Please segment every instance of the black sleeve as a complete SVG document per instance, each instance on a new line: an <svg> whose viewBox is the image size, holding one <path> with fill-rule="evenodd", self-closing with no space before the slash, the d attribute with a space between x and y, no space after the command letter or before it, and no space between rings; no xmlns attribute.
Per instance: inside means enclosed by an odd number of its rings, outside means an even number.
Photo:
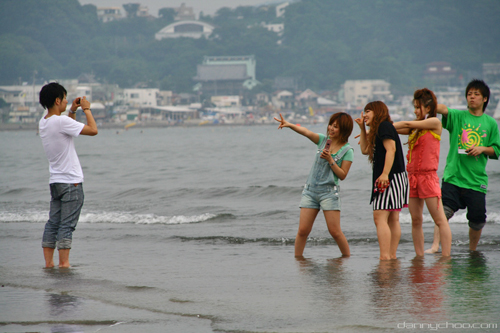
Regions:
<svg viewBox="0 0 500 333"><path fill-rule="evenodd" d="M390 139L396 141L396 137L397 133L394 127L390 122L386 121L384 121L379 125L378 132L378 136L382 141L386 139Z"/></svg>

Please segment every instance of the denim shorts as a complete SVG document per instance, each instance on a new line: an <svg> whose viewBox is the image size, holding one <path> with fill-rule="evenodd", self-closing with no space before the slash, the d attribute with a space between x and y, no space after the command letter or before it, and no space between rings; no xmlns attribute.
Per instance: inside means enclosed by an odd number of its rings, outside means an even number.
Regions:
<svg viewBox="0 0 500 333"><path fill-rule="evenodd" d="M322 209L324 211L332 210L336 210L340 211L341 207L341 202L339 194L339 186L319 186L317 187L309 185L305 185L303 190L301 199L300 204L300 208Z"/></svg>
<svg viewBox="0 0 500 333"><path fill-rule="evenodd" d="M76 227L84 200L83 187L81 183L77 184L54 183L50 185L51 197L49 219L45 226L42 242L42 247L55 249L57 244L57 249L71 249L72 238L72 234Z"/></svg>
<svg viewBox="0 0 500 333"><path fill-rule="evenodd" d="M469 227L474 230L478 231L482 229L486 223L486 195L485 193L469 189L459 187L443 181L442 184L442 202L448 219L450 219L457 210L467 208L467 218L469 222Z"/></svg>

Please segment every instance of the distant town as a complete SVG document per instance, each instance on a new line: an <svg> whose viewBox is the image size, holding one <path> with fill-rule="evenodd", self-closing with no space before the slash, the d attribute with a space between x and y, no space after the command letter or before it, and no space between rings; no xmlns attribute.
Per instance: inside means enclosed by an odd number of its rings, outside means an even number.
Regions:
<svg viewBox="0 0 500 333"><path fill-rule="evenodd" d="M290 120L303 123L322 123L334 112L346 112L354 116L359 115L365 104L374 100L384 101L389 107L393 120L413 119L412 95L396 96L391 92L391 83L383 79L373 80L347 80L335 91L315 91L301 86L299 79L292 77L275 77L271 93L255 88L262 84L256 75L256 64L258 60L255 55L243 55L237 56L222 55L218 56L205 56L201 63L195 65L197 74L192 79L193 85L191 93L182 93L138 86L131 88L122 88L117 85L98 82L93 74L83 74L76 78L58 80L68 91L69 108L73 99L79 96L85 96L92 102L92 112L100 127L200 125L212 125L231 124L244 125L273 123L273 117L280 113ZM34 71L32 82L21 82L17 85L0 86L0 129L33 128L44 113L38 102L38 94L44 83L38 82ZM428 63L423 76L440 89L434 89L439 102L455 108L466 108L464 92L464 87L446 85L452 79L456 80L456 70L447 62ZM163 28L155 35L156 39L185 37L198 38L212 34L213 26L195 19L193 8L182 5L175 9L175 22ZM492 97L487 112L500 119L500 63L484 63L482 75L492 89ZM124 17L119 7L98 7L97 12L100 21L107 22ZM148 9L139 4L127 4L126 15L148 16ZM264 25L270 31L280 34L284 30L283 23ZM283 15L289 2L276 6L276 18Z"/></svg>

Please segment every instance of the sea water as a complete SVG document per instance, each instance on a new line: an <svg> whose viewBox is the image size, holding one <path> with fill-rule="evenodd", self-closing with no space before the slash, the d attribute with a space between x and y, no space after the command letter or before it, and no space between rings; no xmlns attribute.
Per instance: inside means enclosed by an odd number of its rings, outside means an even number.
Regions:
<svg viewBox="0 0 500 333"><path fill-rule="evenodd" d="M359 131L356 127L350 141L355 150L354 161L347 178L341 182L341 226L350 244L351 258L341 258L338 248L328 233L322 213L318 215L302 259L294 259L294 241L298 225L300 195L316 152L315 144L290 130L264 126L247 126L140 128L121 130L101 129L96 137L77 137L75 143L85 176L85 202L73 240L69 269L44 269L41 239L49 208L48 164L40 140L35 131L0 131L0 332L359 332L430 331L499 331L500 319L500 161L490 160L487 167L490 183L487 199L488 218L477 252L468 251L468 229L465 211L459 211L450 221L453 239L451 260L441 260L439 253L416 259L411 236L411 220L407 208L401 212L402 235L397 260L381 262L369 198L371 185L371 166L361 153L354 137ZM430 247L434 224L425 209L424 224L426 248ZM448 150L448 131L443 131L439 177L443 171ZM326 133L326 123L309 126L312 131Z"/></svg>

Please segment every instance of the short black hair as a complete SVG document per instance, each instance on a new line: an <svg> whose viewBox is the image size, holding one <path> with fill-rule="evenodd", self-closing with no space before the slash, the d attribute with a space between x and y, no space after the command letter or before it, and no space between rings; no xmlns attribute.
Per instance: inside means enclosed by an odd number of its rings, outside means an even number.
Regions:
<svg viewBox="0 0 500 333"><path fill-rule="evenodd" d="M42 87L39 94L39 101L44 109L48 109L55 105L55 99L59 98L62 100L67 95L67 91L63 86L56 82L52 82Z"/></svg>
<svg viewBox="0 0 500 333"><path fill-rule="evenodd" d="M472 89L478 90L480 91L482 96L487 98L486 102L484 102L483 107L483 113L486 108L488 104L490 97L490 90L487 84L482 80L477 79L473 79L468 85L466 89L465 96L467 99L468 92Z"/></svg>

